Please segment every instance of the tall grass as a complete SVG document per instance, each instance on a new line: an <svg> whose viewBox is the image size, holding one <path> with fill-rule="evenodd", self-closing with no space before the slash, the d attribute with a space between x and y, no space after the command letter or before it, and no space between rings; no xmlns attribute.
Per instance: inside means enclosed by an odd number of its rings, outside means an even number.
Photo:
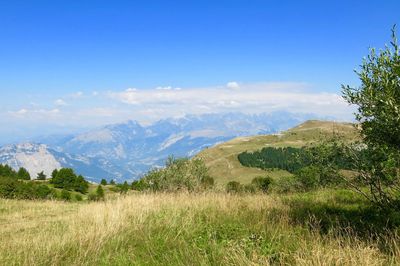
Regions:
<svg viewBox="0 0 400 266"><path fill-rule="evenodd" d="M45 201L41 202L0 200L0 264L5 265L272 265L387 265L400 263L398 244L400 239L395 235L381 237L380 242L375 238L358 238L350 232L338 231L321 232L318 228L318 222L311 219L303 224L295 222L292 217L293 208L276 196L254 195L232 195L215 193L193 194L180 193L178 194L133 194L105 202L83 203L69 203ZM387 244L384 250L380 245L383 241Z"/></svg>

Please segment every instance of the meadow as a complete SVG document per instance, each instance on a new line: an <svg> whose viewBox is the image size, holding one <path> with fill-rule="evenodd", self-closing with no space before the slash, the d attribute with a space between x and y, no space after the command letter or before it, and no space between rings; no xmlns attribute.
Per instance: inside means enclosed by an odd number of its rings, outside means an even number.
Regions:
<svg viewBox="0 0 400 266"><path fill-rule="evenodd" d="M231 194L219 192L189 193L144 193L132 192L104 201L90 202L34 201L0 199L0 261L2 265L395 265L400 264L400 238L396 232L396 219L371 208L360 196L343 189L321 189L313 192L288 194Z"/></svg>

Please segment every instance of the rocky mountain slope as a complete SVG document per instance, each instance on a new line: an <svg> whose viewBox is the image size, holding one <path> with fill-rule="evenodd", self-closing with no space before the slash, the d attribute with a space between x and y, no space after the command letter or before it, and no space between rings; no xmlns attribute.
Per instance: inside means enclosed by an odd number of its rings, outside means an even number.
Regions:
<svg viewBox="0 0 400 266"><path fill-rule="evenodd" d="M15 168L23 166L29 170L32 176L36 176L36 172L44 170L48 175L54 168L65 167L73 167L79 173L92 180L98 181L102 178L122 180L138 178L151 168L162 166L169 154L178 157L192 157L202 150L236 137L272 133L287 129L314 116L293 114L285 112L276 112L278 113L253 115L237 113L194 115L189 115L179 118L164 119L148 126L144 126L134 121L106 126L76 135L44 137L31 143L4 146L0 151L0 163L7 163Z"/></svg>

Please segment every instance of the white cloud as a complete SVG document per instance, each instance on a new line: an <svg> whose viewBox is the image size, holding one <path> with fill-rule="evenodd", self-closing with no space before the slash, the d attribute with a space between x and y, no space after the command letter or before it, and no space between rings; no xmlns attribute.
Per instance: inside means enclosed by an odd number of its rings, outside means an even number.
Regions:
<svg viewBox="0 0 400 266"><path fill-rule="evenodd" d="M8 113L13 116L17 118L30 118L28 119L35 118L44 118L53 117L59 114L60 112L60 110L56 108L52 109L26 109L24 108L17 111L9 111Z"/></svg>
<svg viewBox="0 0 400 266"><path fill-rule="evenodd" d="M233 82L228 82L226 85L227 88L234 90L236 90L240 88L240 86L237 82L231 81Z"/></svg>
<svg viewBox="0 0 400 266"><path fill-rule="evenodd" d="M180 112L192 113L239 111L251 113L269 112L279 110L284 110L292 112L315 113L324 116L332 116L340 118L346 118L351 117L351 110L341 96L335 93L317 92L310 91L310 85L303 83L286 82L270 83L258 83L240 84L239 90L239 84L231 82L230 86L220 86L205 88L196 88L177 90L169 89L137 90L127 90L119 92L110 92L107 94L110 98L126 104L131 105L131 110L137 111L145 109L150 110L163 108L160 118L175 115Z"/></svg>
<svg viewBox="0 0 400 266"><path fill-rule="evenodd" d="M62 99L58 99L53 103L57 106L67 106L67 103Z"/></svg>

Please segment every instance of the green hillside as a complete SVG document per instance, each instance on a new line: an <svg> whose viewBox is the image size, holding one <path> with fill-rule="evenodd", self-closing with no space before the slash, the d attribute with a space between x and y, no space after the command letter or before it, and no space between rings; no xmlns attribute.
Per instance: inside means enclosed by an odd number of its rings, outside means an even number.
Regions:
<svg viewBox="0 0 400 266"><path fill-rule="evenodd" d="M245 151L256 151L268 146L273 147L301 147L310 144L319 142L326 139L334 134L338 134L349 140L355 140L358 135L354 124L350 123L342 123L327 121L310 120L293 128L278 134L252 136L236 138L226 142L207 149L199 153L197 157L203 159L209 169L209 173L215 180L217 185L222 186L231 181L238 181L242 183L250 183L254 177L268 175L274 178L291 175L287 171L279 170L265 170L245 167L241 165L237 158L238 154Z"/></svg>

